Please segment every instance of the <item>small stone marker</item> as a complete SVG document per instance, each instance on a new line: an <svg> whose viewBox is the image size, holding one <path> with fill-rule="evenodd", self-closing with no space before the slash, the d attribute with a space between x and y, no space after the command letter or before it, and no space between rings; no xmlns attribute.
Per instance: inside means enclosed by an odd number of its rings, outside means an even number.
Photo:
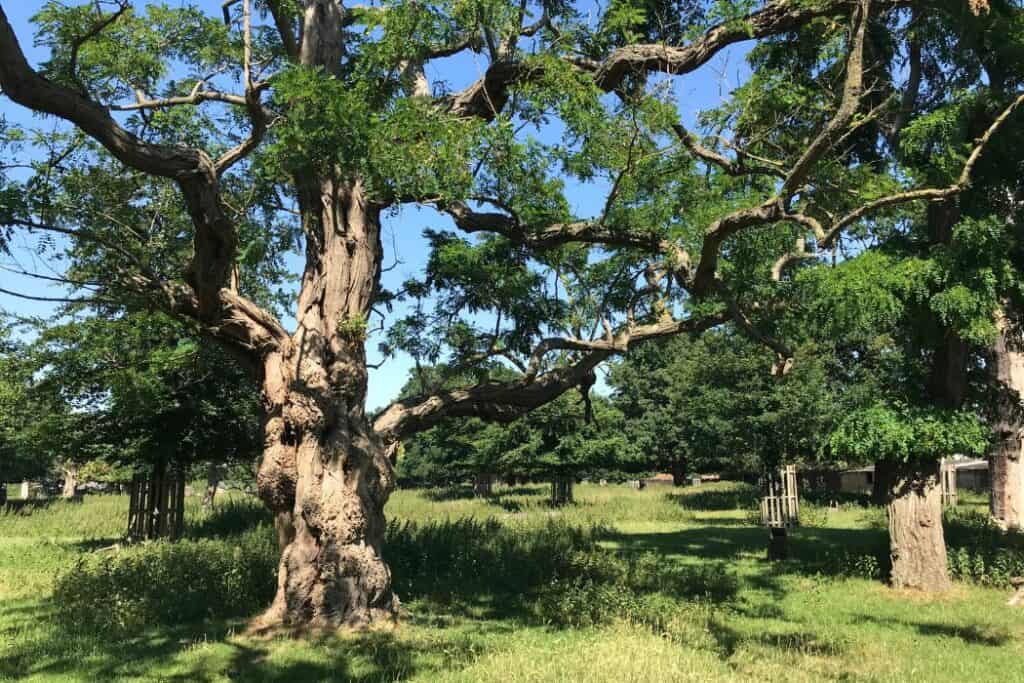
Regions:
<svg viewBox="0 0 1024 683"><path fill-rule="evenodd" d="M1015 593L1007 603L1007 605L1013 607L1024 606L1024 577L1012 577L1010 580L1010 584L1014 587Z"/></svg>

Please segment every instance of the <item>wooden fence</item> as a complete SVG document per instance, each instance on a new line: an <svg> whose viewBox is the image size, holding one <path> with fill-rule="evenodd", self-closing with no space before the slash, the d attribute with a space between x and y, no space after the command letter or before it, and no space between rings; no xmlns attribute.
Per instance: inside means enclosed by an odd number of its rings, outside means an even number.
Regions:
<svg viewBox="0 0 1024 683"><path fill-rule="evenodd" d="M130 540L146 540L158 538L178 539L183 532L184 518L185 478L181 475L169 475L164 472L156 472L150 477L136 475L130 485L130 497L128 527L127 534Z"/></svg>

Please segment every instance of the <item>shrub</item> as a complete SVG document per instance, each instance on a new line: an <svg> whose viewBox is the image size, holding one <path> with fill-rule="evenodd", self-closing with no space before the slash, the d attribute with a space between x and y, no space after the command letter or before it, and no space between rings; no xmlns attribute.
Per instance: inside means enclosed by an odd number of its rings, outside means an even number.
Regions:
<svg viewBox="0 0 1024 683"><path fill-rule="evenodd" d="M818 558L817 562L811 564L810 568L819 573L831 576L872 580L883 580L887 578L890 568L890 561L887 555L883 552L876 553L845 550L828 550Z"/></svg>
<svg viewBox="0 0 1024 683"><path fill-rule="evenodd" d="M535 604L535 612L543 622L558 626L589 626L606 624L622 619L650 626L656 630L665 628L665 618L678 608L680 599L703 601L722 601L734 598L739 589L739 580L722 561L693 566L668 564L654 552L633 556L625 556L598 551L576 554L566 566L567 575L557 577L543 587Z"/></svg>
<svg viewBox="0 0 1024 683"><path fill-rule="evenodd" d="M1008 588L1010 578L1024 575L1024 534L1005 532L993 523L989 515L979 511L959 508L950 508L945 511L944 522L949 549L948 553L950 574L955 579L1001 588Z"/></svg>
<svg viewBox="0 0 1024 683"><path fill-rule="evenodd" d="M109 553L86 554L69 570L58 577L54 594L64 625L73 629L101 632L134 633L145 627L160 624L171 625L207 619L248 615L267 605L274 595L277 550L273 535L265 528L258 528L230 543L220 540L188 540L175 543L155 541Z"/></svg>

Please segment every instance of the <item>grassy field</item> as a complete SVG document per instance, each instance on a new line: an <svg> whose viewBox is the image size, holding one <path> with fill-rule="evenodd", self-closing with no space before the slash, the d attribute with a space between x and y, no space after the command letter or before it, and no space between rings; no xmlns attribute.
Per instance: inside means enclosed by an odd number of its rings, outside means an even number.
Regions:
<svg viewBox="0 0 1024 683"><path fill-rule="evenodd" d="M203 681L909 681L1024 681L1024 611L1006 608L1007 590L960 582L951 594L934 600L892 592L875 578L886 546L882 511L855 507L808 509L808 522L791 540L792 560L771 565L764 560L767 532L749 523L750 490L722 483L683 491L578 485L576 506L555 511L545 505L545 487L499 488L493 500L478 500L461 491L400 491L390 502L389 556L406 613L399 628L375 633L325 636L302 640L243 637L246 620L272 589L274 553L271 529L261 508L240 497L226 501L211 515L190 506L188 541L111 549L124 525L127 502L122 496L94 496L79 504L37 502L0 513L0 679Z"/></svg>

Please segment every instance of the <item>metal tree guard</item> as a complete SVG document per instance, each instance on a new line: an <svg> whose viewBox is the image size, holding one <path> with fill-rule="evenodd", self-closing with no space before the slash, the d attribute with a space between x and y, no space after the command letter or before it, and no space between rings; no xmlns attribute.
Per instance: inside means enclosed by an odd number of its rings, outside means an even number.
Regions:
<svg viewBox="0 0 1024 683"><path fill-rule="evenodd" d="M770 531L768 553L769 560L784 559L787 555L787 541L788 529L799 525L799 503L796 466L788 465L780 469L778 479L769 474L766 480L766 493L761 502L761 522Z"/></svg>

